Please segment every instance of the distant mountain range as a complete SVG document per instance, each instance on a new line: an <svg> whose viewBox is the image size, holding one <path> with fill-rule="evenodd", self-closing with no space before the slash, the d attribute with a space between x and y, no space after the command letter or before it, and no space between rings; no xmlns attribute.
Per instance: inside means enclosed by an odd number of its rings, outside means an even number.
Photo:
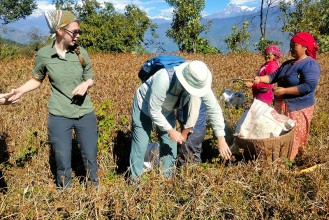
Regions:
<svg viewBox="0 0 329 220"><path fill-rule="evenodd" d="M203 22L211 20L212 21L211 28L209 32L200 36L209 40L210 44L225 53L228 49L224 39L233 32L232 27L235 26L241 28L245 20L249 20L249 25L248 32L251 33L251 38L249 42L249 50L255 52L254 43L259 41L261 35L260 28L260 14L259 8L249 8L238 6L230 3L225 9L210 15L203 17ZM270 40L282 42L281 48L283 52L287 53L289 50L289 35L282 32L283 23L281 17L282 15L278 6L270 8L266 27L267 29L267 39ZM158 19L153 21L158 24L157 32L160 38L156 39L152 38L151 33L148 31L145 36L145 40L154 40L153 45L161 45L169 52L178 50L178 46L170 38L166 37L166 32L170 26L171 22L165 19ZM154 53L161 52L159 49L151 45L150 47L146 46L147 50Z"/></svg>
<svg viewBox="0 0 329 220"><path fill-rule="evenodd" d="M8 25L0 25L0 33L1 37L23 44L27 44L31 42L31 35L37 31L41 36L47 36L49 32L49 29L44 16L43 15L36 17L30 16L25 19L21 19L15 22L7 24Z"/></svg>
<svg viewBox="0 0 329 220"><path fill-rule="evenodd" d="M245 6L239 6L235 4L228 4L226 8L213 14L209 15L203 17L203 21L212 20L211 30L201 36L209 40L210 44L223 52L227 51L225 40L225 37L233 33L232 27L235 26L241 27L244 21L248 20L250 22L248 31L252 34L250 41L249 50L254 51L253 43L259 41L260 36L259 21L260 23L259 12L260 8L249 8ZM26 19L22 19L16 22L0 26L0 34L3 38L12 40L19 43L26 44L31 43L31 35L37 31L40 35L48 36L49 30L44 17L44 16L33 17L31 16ZM166 37L166 32L170 26L172 20L166 19L153 19L152 21L158 25L157 32L160 38L154 39L149 30L145 35L145 42L153 42L152 44L144 45L149 52L162 52L154 45L160 45L165 51L170 52L177 51L178 47L170 38ZM267 39L279 41L283 43L282 46L283 51L287 52L289 47L289 36L281 31L283 23L280 19L280 11L278 7L274 7L270 9L267 26Z"/></svg>
<svg viewBox="0 0 329 220"><path fill-rule="evenodd" d="M213 14L202 17L205 19L215 19L226 18L244 15L252 14L256 12L260 11L260 7L255 7L251 8L246 6L240 6L236 4L230 3L224 9L217 12Z"/></svg>

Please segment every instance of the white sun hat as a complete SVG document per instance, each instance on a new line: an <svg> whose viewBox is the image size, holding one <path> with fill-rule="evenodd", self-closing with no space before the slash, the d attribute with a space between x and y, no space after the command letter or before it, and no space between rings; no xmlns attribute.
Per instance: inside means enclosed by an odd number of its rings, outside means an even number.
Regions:
<svg viewBox="0 0 329 220"><path fill-rule="evenodd" d="M178 79L184 88L192 95L197 97L201 97L208 93L211 89L212 79L212 75L209 69L205 63L201 61L190 61L192 62L187 62L180 65L175 69L176 71L176 75Z"/></svg>

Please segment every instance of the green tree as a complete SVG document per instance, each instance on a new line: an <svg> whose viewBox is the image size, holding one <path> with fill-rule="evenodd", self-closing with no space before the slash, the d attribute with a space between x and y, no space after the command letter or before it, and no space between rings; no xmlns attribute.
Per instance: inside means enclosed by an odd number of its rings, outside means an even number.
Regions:
<svg viewBox="0 0 329 220"><path fill-rule="evenodd" d="M255 42L254 44L255 50L262 52L266 49L267 46L275 44L276 45L281 45L282 43L282 42L270 40L264 38L260 38L259 42Z"/></svg>
<svg viewBox="0 0 329 220"><path fill-rule="evenodd" d="M10 23L22 18L24 19L28 16L32 14L33 10L37 8L37 4L36 4L35 0L1 0L0 3L0 19L3 20L3 23L6 24Z"/></svg>
<svg viewBox="0 0 329 220"><path fill-rule="evenodd" d="M87 20L94 16L98 16L97 15L100 9L101 11L101 6L99 2L96 1L98 0L83 0L82 3L82 5L76 5L75 10L75 11L78 16L80 21L83 22L87 22ZM107 5L105 5L105 9L102 10L108 10Z"/></svg>
<svg viewBox="0 0 329 220"><path fill-rule="evenodd" d="M202 50L206 51L210 49L212 51L216 51L216 49L210 47L208 41L200 37L201 32L207 32L210 28L211 22L207 20L206 24L201 24L201 12L205 6L205 0L166 0L167 3L174 8L173 15L173 21L170 27L166 33L168 37L172 38L176 42L178 46L180 51L185 52L201 52Z"/></svg>
<svg viewBox="0 0 329 220"><path fill-rule="evenodd" d="M255 49L259 51L264 51L264 50L268 45L273 44L281 44L281 42L275 41L274 41L267 39L267 23L269 14L274 5L280 1L278 0L261 0L260 15L260 21L259 28L260 26L261 36L259 42L256 42L254 45Z"/></svg>
<svg viewBox="0 0 329 220"><path fill-rule="evenodd" d="M55 8L58 9L67 10L69 11L73 11L74 9L74 2L75 4L74 0L52 0L52 4L55 4Z"/></svg>
<svg viewBox="0 0 329 220"><path fill-rule="evenodd" d="M127 5L125 9L126 25L127 36L126 37L126 42L131 44L130 47L133 48L138 49L139 51L143 51L142 46L144 39L145 32L146 32L149 27L154 28L154 25L148 17L146 13L134 5Z"/></svg>
<svg viewBox="0 0 329 220"><path fill-rule="evenodd" d="M0 61L6 59L11 59L11 58L19 55L20 53L20 45L15 42L8 40L2 39L0 36Z"/></svg>
<svg viewBox="0 0 329 220"><path fill-rule="evenodd" d="M144 40L144 35L147 29L154 25L147 16L145 12L141 10L136 6L132 5L126 5L124 13L117 13L111 3L105 3L104 7L100 9L98 2L94 0L85 0L82 6L77 9L83 32L79 41L81 45L93 51L116 52L143 52L142 44Z"/></svg>
<svg viewBox="0 0 329 220"><path fill-rule="evenodd" d="M41 30L35 27L32 27L28 34L29 34L30 38L29 46L32 50L33 51L37 51L43 46L44 46L47 40L47 36L46 38L42 33Z"/></svg>
<svg viewBox="0 0 329 220"><path fill-rule="evenodd" d="M284 15L284 25L282 29L284 32L288 32L292 36L299 32L308 32L312 34L319 43L321 52L329 52L329 28L328 30L329 22L329 0L293 0L289 2L282 1L280 4L280 8Z"/></svg>
<svg viewBox="0 0 329 220"><path fill-rule="evenodd" d="M266 35L267 33L267 26L268 16L273 5L279 1L280 0L263 0L261 1L260 16L260 23L261 39L267 39Z"/></svg>
<svg viewBox="0 0 329 220"><path fill-rule="evenodd" d="M232 27L233 33L225 38L225 42L227 45L229 52L247 52L248 50L247 48L249 44L249 40L251 36L251 34L247 31L249 24L248 20L243 23L243 25L239 31L239 29L236 25Z"/></svg>

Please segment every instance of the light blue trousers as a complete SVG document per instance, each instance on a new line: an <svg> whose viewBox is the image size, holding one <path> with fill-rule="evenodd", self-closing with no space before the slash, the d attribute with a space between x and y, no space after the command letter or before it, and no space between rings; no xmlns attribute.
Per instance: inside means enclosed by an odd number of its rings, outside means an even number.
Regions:
<svg viewBox="0 0 329 220"><path fill-rule="evenodd" d="M145 153L146 153L149 141L152 128L152 121L150 117L145 114L139 109L137 99L135 94L132 109L132 141L130 157L130 162L131 178L134 179L142 174ZM177 142L171 141L171 140L167 132L157 129L158 138L160 143L159 151L160 163L161 172L164 177L172 177L175 166L175 162L177 155ZM175 114L173 110L166 118L173 128L175 128Z"/></svg>

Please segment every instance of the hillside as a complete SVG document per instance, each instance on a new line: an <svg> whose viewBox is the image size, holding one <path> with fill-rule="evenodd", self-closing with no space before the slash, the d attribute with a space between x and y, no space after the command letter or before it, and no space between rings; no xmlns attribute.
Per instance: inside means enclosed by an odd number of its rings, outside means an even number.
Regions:
<svg viewBox="0 0 329 220"><path fill-rule="evenodd" d="M131 106L135 90L140 84L137 74L140 65L151 55L121 54L90 54L95 76L95 86L88 91L96 110L99 132L98 157L100 184L98 189L86 188L83 181L85 175L79 147L74 136L72 158L73 187L68 190L56 189L55 182L56 167L52 150L48 141L47 124L48 117L47 106L50 91L48 79L36 90L24 95L19 103L12 106L0 106L0 219L182 219L251 219L297 219L320 220L329 219L329 173L328 136L329 56L320 54L318 58L322 71L316 93L316 105L311 127L309 142L304 157L293 162L284 159L268 164L261 160L246 163L234 160L226 163L220 159L211 130L208 126L206 139L203 144L202 164L188 166L182 169L177 169L173 179L162 178L157 168L145 174L139 184L130 184L126 177L129 160L131 136L130 128L131 118ZM251 95L251 91L246 89L239 83L229 83L233 77L251 78L263 62L263 58L259 54L225 55L179 54L187 59L206 61L213 74L213 90L218 99L224 89L233 89L244 92L248 99ZM31 78L31 73L34 63L34 57L22 57L0 62L0 73L1 79L0 92L9 91ZM227 130L226 137L230 137L244 109L231 108L220 101L226 122ZM308 171L304 169L314 167Z"/></svg>
<svg viewBox="0 0 329 220"><path fill-rule="evenodd" d="M223 18L218 18L210 19L212 22L211 28L209 32L200 36L209 40L210 44L223 52L227 52L227 46L225 42L225 37L233 33L232 27L235 26L241 27L244 21L248 20L250 22L249 26L248 31L252 35L249 43L249 51L255 51L253 44L256 42L258 42L261 35L259 27L260 18L259 17L259 12L254 12L247 15L241 15L233 17ZM289 42L290 38L287 33L282 33L281 28L282 30L283 23L280 19L280 12L278 7L272 8L268 18L267 29L267 39L278 41L282 43L281 47L283 52L288 53L289 49ZM162 20L162 22L158 22L158 26L157 33L159 34L159 38L157 39L152 38L151 33L147 32L145 36L145 40L154 40L156 44L162 44L165 49L170 52L179 50L177 46L170 38L166 37L166 32L170 26L171 22ZM160 52L155 49L151 47L145 47L152 52Z"/></svg>
<svg viewBox="0 0 329 220"><path fill-rule="evenodd" d="M260 37L259 22L259 12L250 12L249 14L223 18L212 18L219 16L208 16L213 23L209 32L200 36L209 40L211 45L217 48L223 52L227 51L226 43L224 41L226 36L232 34L232 27L235 26L241 27L244 21L250 21L249 29L248 31L252 34L252 38L250 40L250 45L249 50L254 51L253 43L258 42ZM12 40L24 44L26 44L30 42L31 31L37 31L42 35L47 36L49 31L44 16L38 17L29 17L25 20L23 19L5 26L0 26L0 34L3 38ZM166 37L166 32L172 22L164 19L156 19L152 21L158 24L158 28L156 31L160 37L155 39L151 36L151 32L147 31L145 35L145 43L154 42L144 47L151 53L163 52L156 47L161 46L168 52L173 52L178 50L177 46L173 41L173 40ZM269 15L267 26L267 38L273 40L283 42L282 48L284 52L288 52L289 44L289 36L281 31L283 23L279 18L280 16L280 12L278 8L274 7Z"/></svg>

